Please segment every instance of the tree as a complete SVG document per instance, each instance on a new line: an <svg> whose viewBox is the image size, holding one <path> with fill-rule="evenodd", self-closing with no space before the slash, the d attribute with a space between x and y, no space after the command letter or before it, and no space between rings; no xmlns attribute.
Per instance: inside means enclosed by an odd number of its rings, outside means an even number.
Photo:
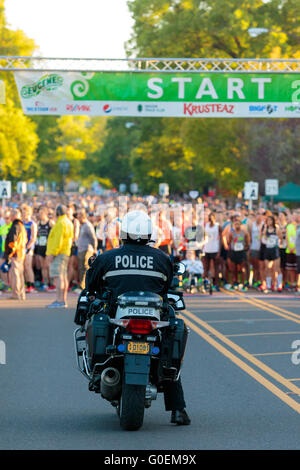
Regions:
<svg viewBox="0 0 300 470"><path fill-rule="evenodd" d="M38 175L41 179L59 182L62 178L59 171L59 162L62 160L68 160L70 167L66 180L80 180L89 183L97 179L102 179L97 174L97 168L95 164L95 153L102 147L105 130L106 118L100 117L78 116L40 116L32 118L38 124L37 132L40 137L40 143L38 147L37 165L38 167Z"/></svg>
<svg viewBox="0 0 300 470"><path fill-rule="evenodd" d="M170 119L144 118L143 125L144 134L139 144L131 153L130 164L137 182L148 192L157 192L159 184L163 182L168 182L172 192L182 192L197 188L207 183L213 183L214 179L199 161L198 155L194 151L185 144L184 124L184 120L178 119Z"/></svg>
<svg viewBox="0 0 300 470"><path fill-rule="evenodd" d="M35 124L27 117L23 113L20 106L16 88L12 74L2 73L0 75L0 79L4 80L6 88L6 103L0 106L0 153L1 177L8 180L25 179L30 172L34 164L38 138ZM4 7L4 0L0 0L0 55L31 55L35 47L34 42L30 39L21 31L13 31L8 28L6 21Z"/></svg>
<svg viewBox="0 0 300 470"><path fill-rule="evenodd" d="M132 151L140 143L142 132L142 119L117 117L107 119L106 134L103 146L93 154L92 159L94 163L94 167L98 175L108 178L113 186L117 188L121 183L129 185L131 181L132 173L132 169L130 166L130 156Z"/></svg>
<svg viewBox="0 0 300 470"><path fill-rule="evenodd" d="M132 39L127 44L127 54L139 57L173 57L252 58L278 58L283 57L300 58L300 4L298 0L274 0L270 1L254 0L229 0L225 2L218 0L134 0L128 3L134 22ZM210 174L220 190L235 192L243 187L244 180L251 177L256 180L269 177L274 163L280 168L286 168L280 174L282 178L295 179L296 175L292 168L299 164L299 140L295 137L299 133L300 127L296 120L271 119L267 122L262 119L230 119L189 119L181 122L176 135L180 136L182 148L180 154L189 156L186 162L192 168L200 168ZM138 148L131 160L134 168L139 161L139 174L143 175L143 167L155 168L156 159L150 154L157 149L151 137L138 146L144 151L144 156L140 158ZM250 36L247 30L251 27L262 27L270 31L255 38ZM160 125L166 134L171 134L172 127L171 120L160 118ZM169 155L167 151L159 160L160 169L170 166ZM178 153L173 155L175 160L173 167L183 162ZM255 149L259 162L253 157ZM264 137L266 130L269 140ZM288 157L286 149L293 158ZM272 139L272 131L276 137Z"/></svg>
<svg viewBox="0 0 300 470"><path fill-rule="evenodd" d="M274 0L270 1L254 0L228 0L224 2L217 0L135 0L128 3L129 8L135 21L133 29L133 36L127 44L127 51L139 57L220 57L237 58L282 56L299 57L299 47L300 29L299 25L300 7L298 0ZM271 31L267 34L262 35L258 38L251 37L248 32L249 27L262 27Z"/></svg>
<svg viewBox="0 0 300 470"><path fill-rule="evenodd" d="M17 109L11 99L7 98L5 106L0 106L0 160L3 179L22 180L29 171L34 162L36 149L38 142L38 138L36 132L34 123L25 117L21 109Z"/></svg>

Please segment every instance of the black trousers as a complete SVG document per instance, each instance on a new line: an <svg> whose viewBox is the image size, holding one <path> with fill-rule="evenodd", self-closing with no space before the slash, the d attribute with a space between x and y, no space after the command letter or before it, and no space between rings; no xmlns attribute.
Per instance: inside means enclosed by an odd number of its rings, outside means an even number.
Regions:
<svg viewBox="0 0 300 470"><path fill-rule="evenodd" d="M164 385L164 397L165 407L166 411L179 410L181 410L186 407L182 385L181 380L179 377L178 381L174 382L169 382Z"/></svg>

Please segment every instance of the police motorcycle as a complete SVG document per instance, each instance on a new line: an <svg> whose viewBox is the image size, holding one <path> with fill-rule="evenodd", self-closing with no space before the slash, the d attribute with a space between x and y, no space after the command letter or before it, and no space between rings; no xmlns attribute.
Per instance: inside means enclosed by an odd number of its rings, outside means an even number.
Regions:
<svg viewBox="0 0 300 470"><path fill-rule="evenodd" d="M93 292L83 292L79 298L74 321L81 326L74 331L75 350L79 371L89 380L89 390L99 394L116 408L121 428L125 430L138 430L143 424L145 408L149 408L167 382L179 380L181 367L188 335L188 331L182 319L177 318L175 312L186 309L182 292L170 290L167 295L168 301L164 303L162 297L154 293L136 291L126 292L118 297L115 307L115 316L111 316L110 292L106 291L101 297ZM178 262L173 270L179 274L184 274L185 266Z"/></svg>

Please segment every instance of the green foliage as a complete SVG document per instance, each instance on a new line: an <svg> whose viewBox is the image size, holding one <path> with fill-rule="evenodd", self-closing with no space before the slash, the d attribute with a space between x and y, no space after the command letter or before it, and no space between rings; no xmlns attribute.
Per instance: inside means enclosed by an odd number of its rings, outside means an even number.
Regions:
<svg viewBox="0 0 300 470"><path fill-rule="evenodd" d="M23 115L12 74L1 73L0 78L5 80L7 100L6 105L0 105L0 150L1 178L16 180L36 180L61 181L62 177L59 172L59 163L63 158L70 162L70 170L65 181L75 180L88 185L97 180L108 187L117 187L122 183L137 182L143 191L157 192L159 183L168 181L171 191L181 192L196 189L201 190L210 185L216 186L219 192L225 194L241 190L246 179L262 182L269 177L279 178L282 183L299 180L300 125L297 119L213 119L187 118L183 119L159 118L93 118L85 116L37 116L30 118ZM300 0L132 0L128 3L134 22L133 34L127 45L127 55L134 57L174 57L259 58L300 57ZM36 45L21 31L13 31L8 27L5 17L4 0L0 0L0 55L32 55ZM248 32L249 27L263 27L270 31L252 38Z"/></svg>
<svg viewBox="0 0 300 470"><path fill-rule="evenodd" d="M284 55L290 57L299 55L299 45L300 29L299 25L300 5L298 0L272 0L268 1L256 0L167 0L132 0L128 5L134 19L133 37L127 44L128 54L141 57L227 57L231 58L254 57L268 57ZM257 38L252 38L247 31L251 27L262 27L272 31L267 34L263 34Z"/></svg>
<svg viewBox="0 0 300 470"><path fill-rule="evenodd" d="M0 73L0 79L4 80L6 89L6 103L0 106L0 178L14 181L26 178L34 168L35 162L36 149L38 144L38 138L35 124L27 117L21 111L17 92L12 74ZM0 0L0 55L31 55L34 49L34 42L26 37L22 31L13 31L9 29L6 23L4 8L4 0Z"/></svg>
<svg viewBox="0 0 300 470"><path fill-rule="evenodd" d="M214 177L210 175L199 161L197 154L185 145L185 136L183 132L184 119L151 119L145 118L143 122L144 130L144 137L136 148L131 152L130 165L134 172L135 180L148 192L157 192L159 183L168 182L172 192L182 192L194 188L195 184L200 185L214 182Z"/></svg>
<svg viewBox="0 0 300 470"><path fill-rule="evenodd" d="M59 172L59 162L64 159L68 161L70 165L69 173L66 178L66 182L73 180L82 180L86 182L93 181L99 179L95 165L95 153L102 147L105 130L106 118L98 117L93 118L86 116L39 116L34 118L38 125L38 134L40 138L37 161L38 167L38 176L43 180L61 181L62 177ZM105 184L110 184L107 180Z"/></svg>
<svg viewBox="0 0 300 470"><path fill-rule="evenodd" d="M12 100L8 97L5 105L0 106L0 160L3 179L21 180L26 173L30 170L32 164L34 163L35 153L38 141L38 137L35 131L36 128L33 122L32 122L24 116L22 110L16 108Z"/></svg>
<svg viewBox="0 0 300 470"><path fill-rule="evenodd" d="M119 184L123 183L128 185L131 182L132 170L130 166L130 155L132 151L139 143L142 135L142 119L117 117L119 118L111 118L107 119L106 136L103 147L96 151L92 157L93 165L98 175L109 179L114 187L118 188Z"/></svg>
<svg viewBox="0 0 300 470"><path fill-rule="evenodd" d="M135 172L146 187L154 187L150 180L160 182L161 178L170 183L173 188L180 186L185 189L203 189L206 182L215 184L221 193L236 192L242 188L245 180L250 179L261 182L266 178L276 175L281 181L296 180L295 166L299 167L299 157L300 143L296 136L299 135L300 125L295 120L269 119L193 119L177 120L175 132L173 120L165 118L157 119L162 132L156 140L151 136L142 140L137 148L132 152L131 165ZM127 3L134 19L133 35L127 46L127 56L150 57L172 57L261 58L300 57L300 2L296 0L229 0L225 2L220 0L133 0ZM254 27L267 28L269 32L252 38L247 30Z"/></svg>

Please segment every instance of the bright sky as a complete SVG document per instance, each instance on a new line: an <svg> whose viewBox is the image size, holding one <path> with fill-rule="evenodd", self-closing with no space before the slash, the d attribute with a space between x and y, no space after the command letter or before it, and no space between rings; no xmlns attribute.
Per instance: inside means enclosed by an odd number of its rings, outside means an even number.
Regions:
<svg viewBox="0 0 300 470"><path fill-rule="evenodd" d="M12 29L22 29L28 37L35 40L36 44L40 47L40 55L50 57L81 58L125 58L124 44L130 37L133 22L127 7L127 0L5 0L6 12L6 19Z"/></svg>

